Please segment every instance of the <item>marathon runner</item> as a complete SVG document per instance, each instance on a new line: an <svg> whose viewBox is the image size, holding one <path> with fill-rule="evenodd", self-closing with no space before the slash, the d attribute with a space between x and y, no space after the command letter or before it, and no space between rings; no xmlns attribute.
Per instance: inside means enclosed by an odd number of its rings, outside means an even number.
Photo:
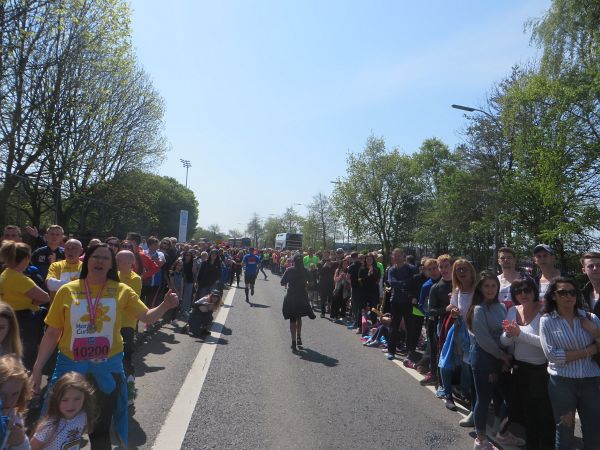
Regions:
<svg viewBox="0 0 600 450"><path fill-rule="evenodd" d="M242 260L242 264L244 269L244 274L245 290L246 302L252 306L249 300L248 292L250 291L251 295L254 295L254 287L259 268L260 261L260 257L254 254L254 248L250 247L248 255L247 253Z"/></svg>

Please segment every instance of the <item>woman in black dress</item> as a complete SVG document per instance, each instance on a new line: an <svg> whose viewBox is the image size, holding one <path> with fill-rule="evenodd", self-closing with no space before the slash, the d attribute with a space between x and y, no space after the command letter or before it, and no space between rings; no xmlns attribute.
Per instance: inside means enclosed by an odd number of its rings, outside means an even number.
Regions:
<svg viewBox="0 0 600 450"><path fill-rule="evenodd" d="M302 347L301 332L302 323L301 318L306 315L311 319L315 319L315 315L310 305L306 288L307 284L307 273L304 267L302 254L294 256L294 266L287 269L284 274L281 280L281 285L287 287L287 291L284 297L282 311L285 320L290 320L290 329L292 341L291 349L294 353L298 347Z"/></svg>

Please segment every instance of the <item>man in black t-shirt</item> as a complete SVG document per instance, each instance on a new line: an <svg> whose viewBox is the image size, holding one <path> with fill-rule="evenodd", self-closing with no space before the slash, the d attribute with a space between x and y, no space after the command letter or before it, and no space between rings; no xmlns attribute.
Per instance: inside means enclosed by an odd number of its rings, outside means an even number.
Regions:
<svg viewBox="0 0 600 450"><path fill-rule="evenodd" d="M63 243L64 231L62 227L58 225L52 225L47 228L46 235L46 241L47 245L39 248L33 252L31 259L31 264L37 267L39 273L42 278L45 279L50 265L54 262L66 259L62 245Z"/></svg>
<svg viewBox="0 0 600 450"><path fill-rule="evenodd" d="M418 339L418 331L414 329L420 325L413 318L412 309L418 302L413 287L414 268L406 263L404 252L401 249L397 248L392 251L392 260L393 264L388 273L388 283L392 290L391 301L390 305L392 318L390 337L388 345L388 352L387 357L390 361L395 358L400 322L404 320L406 331L406 352L402 351L403 354L407 354L410 359L414 361L420 356L416 353L416 347Z"/></svg>
<svg viewBox="0 0 600 450"><path fill-rule="evenodd" d="M348 274L350 275L351 291L351 297L352 311L354 320L352 324L348 325L348 329L360 329L361 325L361 313L359 301L359 281L358 281L361 264L359 260L357 251L351 254L351 263L348 269Z"/></svg>

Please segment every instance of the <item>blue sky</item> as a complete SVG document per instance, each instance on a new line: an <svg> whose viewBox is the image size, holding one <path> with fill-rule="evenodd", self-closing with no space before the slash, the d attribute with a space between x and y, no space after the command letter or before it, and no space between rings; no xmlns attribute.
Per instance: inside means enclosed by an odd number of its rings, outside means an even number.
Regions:
<svg viewBox="0 0 600 450"><path fill-rule="evenodd" d="M361 151L369 135L384 136L387 146L412 154L426 138L438 137L452 147L458 144L466 121L460 112L449 107L453 103L481 107L491 86L508 74L513 64L523 64L539 55L523 25L528 19L539 17L550 7L550 0L454 1L431 1L427 2L335 0L277 1L132 0L133 41L138 58L166 103L165 134L172 147L165 162L153 170L185 182L185 171L179 159L191 160L188 184L199 201L199 225L219 224L223 231L235 228L243 231L254 211L264 218L271 214L281 214L293 203L309 204L316 193L330 194L333 186L330 181L344 175L346 153ZM301 213L306 213L305 206L294 206Z"/></svg>

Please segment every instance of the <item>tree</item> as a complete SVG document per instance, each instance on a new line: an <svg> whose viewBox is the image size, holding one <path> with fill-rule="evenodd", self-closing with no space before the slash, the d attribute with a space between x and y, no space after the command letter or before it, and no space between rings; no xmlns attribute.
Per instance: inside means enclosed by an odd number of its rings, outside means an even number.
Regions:
<svg viewBox="0 0 600 450"><path fill-rule="evenodd" d="M387 152L383 138L370 136L363 151L357 155L349 154L347 158L347 177L336 185L334 192L334 202L340 214L344 217L345 221L355 232L365 230L366 234L372 234L378 238L387 257L395 246L408 244L416 226L416 217L421 204L422 186L418 184L416 166L409 156L403 155L396 149Z"/></svg>
<svg viewBox="0 0 600 450"><path fill-rule="evenodd" d="M181 184L173 178L155 175L140 171L120 172L112 181L99 183L90 188L89 195L75 198L79 207L79 214L72 215L65 223L65 228L76 231L80 235L92 232L100 236L110 234L123 237L128 231L136 230L146 235L153 234L160 236L178 236L180 210L188 210L188 226L187 235L191 236L191 230L195 230L198 214L198 206L193 192Z"/></svg>
<svg viewBox="0 0 600 450"><path fill-rule="evenodd" d="M268 247L269 248L274 247L275 243L276 234L285 232L286 230L285 222L283 221L282 217L270 217L265 220L263 227L263 232L262 234L264 247Z"/></svg>
<svg viewBox="0 0 600 450"><path fill-rule="evenodd" d="M252 237L255 246L259 248L259 240L262 235L263 231L263 227L260 218L257 213L254 213L252 217L247 226L246 232Z"/></svg>
<svg viewBox="0 0 600 450"><path fill-rule="evenodd" d="M297 233L301 227L303 219L295 210L292 206L287 208L285 212L281 218L282 221L285 226L285 230L281 232Z"/></svg>
<svg viewBox="0 0 600 450"><path fill-rule="evenodd" d="M309 217L314 224L311 224L311 228L315 228L320 235L320 245L313 244L314 247L320 247L324 249L328 247L328 238L333 228L333 210L329 198L320 192L313 197L313 201L308 206Z"/></svg>

